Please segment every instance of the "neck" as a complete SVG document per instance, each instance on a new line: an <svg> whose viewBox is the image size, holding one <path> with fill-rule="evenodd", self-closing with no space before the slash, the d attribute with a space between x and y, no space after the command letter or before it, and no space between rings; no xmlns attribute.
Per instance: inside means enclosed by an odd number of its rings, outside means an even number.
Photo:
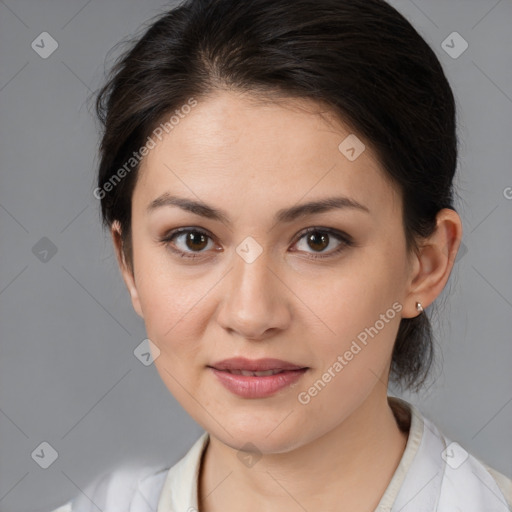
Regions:
<svg viewBox="0 0 512 512"><path fill-rule="evenodd" d="M211 435L209 443L204 453L199 478L199 506L201 512L207 512L244 510L249 512L263 509L270 512L296 507L311 511L323 508L328 510L349 509L355 512L375 509L386 489L401 459L407 442L408 434L401 431L385 395L371 393L359 408L333 429L303 445L288 452L264 454L253 467L243 466L237 456L238 450L226 445Z"/></svg>

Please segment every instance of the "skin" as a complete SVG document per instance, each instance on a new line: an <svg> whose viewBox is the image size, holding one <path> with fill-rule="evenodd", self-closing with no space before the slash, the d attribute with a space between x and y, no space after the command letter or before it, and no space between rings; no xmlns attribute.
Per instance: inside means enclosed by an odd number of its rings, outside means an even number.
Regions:
<svg viewBox="0 0 512 512"><path fill-rule="evenodd" d="M310 100L289 99L280 103L264 103L231 91L220 91L204 99L143 159L132 201L133 273L122 252L119 224L113 223L112 236L120 268L136 312L144 319L148 336L161 352L154 362L165 385L193 419L211 434L200 473L199 503L201 512L337 510L367 511L375 509L396 469L406 445L407 435L399 430L386 396L392 350L401 318L417 317L416 301L427 308L442 291L450 275L463 232L458 213L447 209L439 211L437 229L417 254L407 253L401 216L402 202L394 184L389 181L369 145L355 161L349 161L337 147L352 132L338 119ZM250 358L275 357L310 368L299 382L264 399L244 399L229 392L206 366L235 355ZM299 402L296 395L312 386L365 328L372 326L397 300L403 308L307 405ZM286 223L275 223L273 217L278 210L333 195L344 195L365 205L371 213L348 208L318 213ZM225 211L232 224L208 219L172 206L163 206L147 214L147 206L164 192L203 202ZM184 235L174 239L174 248L199 257L187 260L174 253L160 240L174 228L198 228L211 236L202 243L187 243ZM341 242L331 235L325 246L312 244L301 233L308 227L336 229L351 236L355 243L334 254ZM263 250L253 263L247 263L235 250L250 235ZM250 467L241 462L238 453L248 441L256 446L262 457ZM315 254L333 256L314 260Z"/></svg>

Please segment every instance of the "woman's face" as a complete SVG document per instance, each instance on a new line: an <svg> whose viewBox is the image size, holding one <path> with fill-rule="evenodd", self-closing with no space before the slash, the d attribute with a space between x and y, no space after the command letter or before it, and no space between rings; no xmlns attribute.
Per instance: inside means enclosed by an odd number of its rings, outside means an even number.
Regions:
<svg viewBox="0 0 512 512"><path fill-rule="evenodd" d="M354 146L352 135L341 123L314 114L315 103L290 99L289 105L258 104L231 92L223 92L198 103L144 158L133 195L132 224L134 279L124 270L135 310L144 318L148 338L161 350L154 363L164 383L189 414L210 433L236 449L251 441L263 452L283 452L306 443L337 427L372 394L385 397L392 350L401 317L417 316L408 286L412 266L407 258L401 215L402 203L397 191L388 181L369 147ZM309 369L294 383L264 398L244 398L228 390L209 367L218 361L240 356L250 359L278 358ZM285 215L281 212L315 201L344 197L362 207L347 206ZM162 200L166 195L208 205L194 213ZM194 235L180 234L168 240L175 229L189 228ZM222 215L221 221L205 214L214 210ZM309 228L318 228L311 235L304 232Z"/></svg>

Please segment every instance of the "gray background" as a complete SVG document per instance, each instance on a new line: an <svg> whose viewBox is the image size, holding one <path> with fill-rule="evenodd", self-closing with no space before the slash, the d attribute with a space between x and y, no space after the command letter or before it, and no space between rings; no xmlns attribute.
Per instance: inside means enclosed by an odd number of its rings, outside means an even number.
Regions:
<svg viewBox="0 0 512 512"><path fill-rule="evenodd" d="M202 431L167 391L153 366L143 366L132 352L145 337L143 321L134 313L116 264L110 240L100 227L98 201L92 196L97 160L98 127L85 101L102 82L105 69L122 48L107 52L170 4L156 0L66 0L0 0L0 139L1 161L0 214L1 237L0 256L0 512L51 510L76 494L98 475L132 461L170 466L185 453ZM450 437L500 471L512 478L512 371L511 321L512 316L511 227L512 203L511 145L512 119L512 0L396 0L392 2L413 24L439 55L458 100L460 148L458 210L464 225L463 246L434 322L444 361L429 389L418 395L400 395L414 403ZM45 30L59 43L56 52L43 60L30 45ZM30 455L46 440L58 453L58 459L47 469L42 469ZM455 30L469 43L469 48L455 60L440 45ZM58 251L53 255L40 252L43 237L49 238Z"/></svg>

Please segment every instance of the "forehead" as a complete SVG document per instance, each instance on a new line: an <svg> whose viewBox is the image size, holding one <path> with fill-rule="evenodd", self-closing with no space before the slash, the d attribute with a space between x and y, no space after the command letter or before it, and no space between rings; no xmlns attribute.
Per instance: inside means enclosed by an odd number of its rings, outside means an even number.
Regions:
<svg viewBox="0 0 512 512"><path fill-rule="evenodd" d="M367 143L361 154L351 162L340 149L340 143L346 140L353 141L355 136L344 123L324 106L311 100L286 98L276 102L231 92L223 91L202 99L187 114L183 114L170 132L163 136L142 160L135 194L139 200L148 203L164 192L179 191L193 197L221 199L232 193L242 197L241 206L250 201L283 205L333 194L339 192L365 204L371 204L376 212L398 208L396 188L385 174L375 154Z"/></svg>

